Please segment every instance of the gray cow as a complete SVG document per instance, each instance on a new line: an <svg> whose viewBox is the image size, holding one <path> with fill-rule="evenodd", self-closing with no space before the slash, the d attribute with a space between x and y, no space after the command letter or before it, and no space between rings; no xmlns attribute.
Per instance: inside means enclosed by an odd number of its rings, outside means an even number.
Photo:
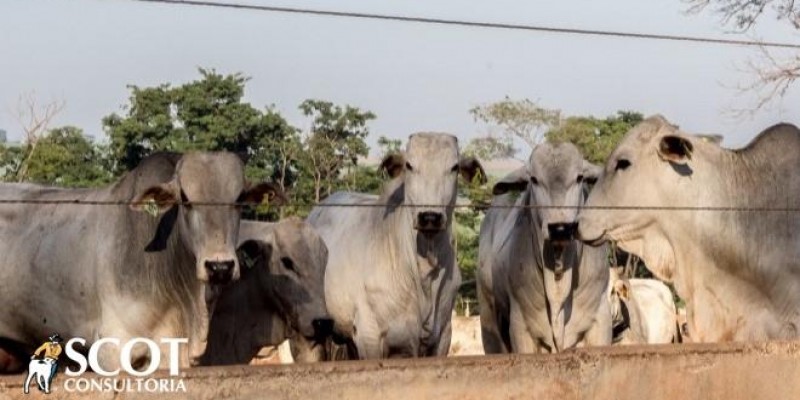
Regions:
<svg viewBox="0 0 800 400"><path fill-rule="evenodd" d="M585 209L579 217L580 237L593 245L615 239L621 248L642 258L648 267L659 279L674 283L678 295L686 301L688 322L692 330L692 340L704 342L756 340L799 337L800 327L800 249L798 239L800 227L800 153L800 130L793 125L779 124L765 130L743 149L730 150L681 131L661 116L656 115L647 119L629 131L607 160L604 175L588 197L587 206L600 207L615 206L619 209ZM794 211L775 211L775 207Z"/></svg>
<svg viewBox="0 0 800 400"><path fill-rule="evenodd" d="M314 352L331 334L333 323L327 314L324 296L324 276L328 253L327 247L309 224L297 218L290 218L276 223L241 221L239 237L239 252L243 260L242 278L224 288L217 303L211 322L207 351L202 360L203 365L243 364L252 360L262 347L277 345L290 338L309 347L310 354L294 354L297 361L318 358Z"/></svg>
<svg viewBox="0 0 800 400"><path fill-rule="evenodd" d="M183 363L194 363L205 350L208 322L219 285L238 279L239 271L235 251L241 211L234 207L213 207L182 203L256 201L279 192L266 183L251 188L245 183L242 160L232 153L191 153L184 155L160 153L147 158L136 168L108 187L97 189L68 189L27 184L0 184L0 198L36 201L133 202L134 206L94 206L63 204L0 204L0 252L3 256L0 272L0 358L5 360L6 373L19 367L18 357L55 331L65 338L80 337L87 339L87 345L102 337L115 337L124 342L133 337L189 337L189 352L182 355ZM106 371L119 367L119 347L101 346L98 360ZM134 350L132 364L137 365L145 355Z"/></svg>
<svg viewBox="0 0 800 400"><path fill-rule="evenodd" d="M391 356L419 356L446 355L450 344L450 320L456 294L461 278L456 264L451 229L459 173L469 181L482 169L475 159L460 159L457 138L445 134L419 133L410 136L405 153L386 157L381 166L393 178L385 187L380 196L340 192L328 197L320 207L315 208L308 218L323 238L330 250L325 282L325 292L328 309L335 322L335 329L340 335L351 338L361 359L385 358ZM335 207L334 204L346 204L350 207Z"/></svg>
<svg viewBox="0 0 800 400"><path fill-rule="evenodd" d="M597 178L599 168L585 161L575 146L568 143L553 144L545 143L535 147L526 166L512 173L494 186L493 193L497 196L482 225L479 253L478 291L481 303L482 334L486 353L519 352L556 352L582 345L606 345L611 343L611 317L608 303L605 297L609 276L605 248L586 247L573 238L578 207L582 205L587 194L589 182ZM510 191L520 192L516 200L510 196Z"/></svg>

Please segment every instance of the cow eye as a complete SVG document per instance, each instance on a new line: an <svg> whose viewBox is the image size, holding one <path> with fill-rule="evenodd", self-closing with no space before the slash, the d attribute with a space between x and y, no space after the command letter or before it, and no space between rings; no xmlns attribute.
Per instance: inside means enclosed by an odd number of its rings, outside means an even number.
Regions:
<svg viewBox="0 0 800 400"><path fill-rule="evenodd" d="M578 175L576 180L578 184L579 183L582 183L584 179L584 176L582 175Z"/></svg>
<svg viewBox="0 0 800 400"><path fill-rule="evenodd" d="M455 164L451 169L450 172L453 173L457 173L459 170L459 164Z"/></svg>
<svg viewBox="0 0 800 400"><path fill-rule="evenodd" d="M413 171L413 169L409 162L406 162L405 165L406 170L411 171Z"/></svg>
<svg viewBox="0 0 800 400"><path fill-rule="evenodd" d="M534 185L538 185L539 183L536 177L532 176L530 178L530 182Z"/></svg>
<svg viewBox="0 0 800 400"><path fill-rule="evenodd" d="M631 164L628 160L624 159L619 159L616 164L615 170L618 171L627 169Z"/></svg>
<svg viewBox="0 0 800 400"><path fill-rule="evenodd" d="M284 268L294 272L295 270L296 272L294 263L290 258L286 257L281 257L280 260Z"/></svg>

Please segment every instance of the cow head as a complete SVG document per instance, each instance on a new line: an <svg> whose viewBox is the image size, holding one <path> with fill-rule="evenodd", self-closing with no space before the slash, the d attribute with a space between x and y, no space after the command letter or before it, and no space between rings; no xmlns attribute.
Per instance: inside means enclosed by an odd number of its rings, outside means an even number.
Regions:
<svg viewBox="0 0 800 400"><path fill-rule="evenodd" d="M540 267L553 331L553 338L556 351L568 346L565 342L565 327L570 314L566 306L573 282L573 273L580 261L581 249L575 239L577 207L582 206L590 184L598 178L599 168L584 160L577 148L569 143L543 143L534 148L526 166L515 171L496 184L493 190L493 195L502 195L511 190L523 191L518 204L531 207L519 214L526 217L519 222L529 224L532 256L536 258L536 265Z"/></svg>
<svg viewBox="0 0 800 400"><path fill-rule="evenodd" d="M214 284L223 284L239 278L239 267L235 251L241 213L240 207L232 205L238 202L260 202L266 199L283 198L280 190L269 184L249 185L245 182L243 161L232 153L186 153L178 162L172 179L165 183L147 188L136 196L131 207L135 210L162 215L168 212L174 213L176 232L183 244L196 258L196 276L202 281Z"/></svg>
<svg viewBox="0 0 800 400"><path fill-rule="evenodd" d="M297 218L290 218L276 223L270 233L264 238L244 240L239 249L241 255L252 263L252 268L266 268L258 274L265 302L271 304L293 330L313 341L320 343L333 333L333 321L327 313L324 291L324 281L325 269L328 257L328 250L324 242L309 224Z"/></svg>
<svg viewBox="0 0 800 400"><path fill-rule="evenodd" d="M453 207L456 200L457 181L459 174L470 182L478 173L483 183L486 179L481 165L475 158L460 158L457 139L453 135L430 133L418 133L410 136L406 151L402 154L389 155L383 160L381 167L390 177L402 179L404 187L404 204L411 207L415 230L431 235L444 231L449 225Z"/></svg>
<svg viewBox="0 0 800 400"><path fill-rule="evenodd" d="M698 171L708 172L711 168L697 168L704 156L698 157L698 153L705 155L710 148L720 149L716 143L706 141L680 131L661 116L657 115L647 119L630 130L609 157L605 166L604 173L587 200L587 208L582 211L579 220L579 236L590 244L598 244L608 240L615 240L622 249L642 257L649 269L662 279L671 281L674 265L674 252L665 232L684 231L686 226L699 222L690 218L686 220L687 213L663 211L664 207L692 206L691 201L704 199L701 204L713 203L709 194L719 191L712 186L718 184L716 179L706 179L706 185L699 189L695 183ZM619 207L619 209L597 209L597 207Z"/></svg>
<svg viewBox="0 0 800 400"><path fill-rule="evenodd" d="M527 205L543 207L530 209L531 221L534 229L540 232L539 236L543 241L552 243L556 247L563 247L573 240L577 228L576 221L578 209L584 202L589 186L595 182L600 174L600 168L584 160L578 149L570 143L545 143L537 146L533 150L526 166L511 173L496 184L493 189L493 195L501 195L511 191L528 191Z"/></svg>

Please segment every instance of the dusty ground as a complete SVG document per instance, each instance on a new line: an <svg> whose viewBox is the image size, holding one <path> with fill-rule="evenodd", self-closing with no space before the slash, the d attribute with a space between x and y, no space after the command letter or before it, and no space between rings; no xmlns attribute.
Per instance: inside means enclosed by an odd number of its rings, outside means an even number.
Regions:
<svg viewBox="0 0 800 400"><path fill-rule="evenodd" d="M284 365L196 368L182 373L188 391L172 397L191 399L384 399L457 399L461 400L502 398L519 399L590 399L705 400L800 399L800 342L705 345L696 344L635 347L593 348L554 355L470 356L432 359L342 362L307 365ZM41 394L22 395L22 376L0 377L0 398L89 398L65 392L57 378L55 392L47 397ZM132 394L122 398L167 398L160 396ZM95 394L91 398L114 398L109 394Z"/></svg>
<svg viewBox="0 0 800 400"><path fill-rule="evenodd" d="M484 355L480 329L480 321L478 316L467 317L454 315L452 319L452 335L449 356ZM263 348L255 358L251 361L250 365L263 365L288 364L293 362L288 342L284 342L281 346L272 346Z"/></svg>

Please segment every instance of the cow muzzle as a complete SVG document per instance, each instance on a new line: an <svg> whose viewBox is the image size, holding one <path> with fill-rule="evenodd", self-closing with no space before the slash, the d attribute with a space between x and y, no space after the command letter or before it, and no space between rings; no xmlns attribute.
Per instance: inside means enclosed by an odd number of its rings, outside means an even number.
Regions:
<svg viewBox="0 0 800 400"><path fill-rule="evenodd" d="M222 261L205 261L204 265L208 275L209 282L213 284L225 284L231 282L233 279L235 264L235 260L224 260Z"/></svg>
<svg viewBox="0 0 800 400"><path fill-rule="evenodd" d="M438 212L434 212L426 211L418 214L415 226L415 230L416 229L424 233L435 233L444 230L444 225L445 219L443 214Z"/></svg>
<svg viewBox="0 0 800 400"><path fill-rule="evenodd" d="M578 223L553 223L547 225L550 242L551 241L554 246L565 247L570 241L574 240L577 232Z"/></svg>

